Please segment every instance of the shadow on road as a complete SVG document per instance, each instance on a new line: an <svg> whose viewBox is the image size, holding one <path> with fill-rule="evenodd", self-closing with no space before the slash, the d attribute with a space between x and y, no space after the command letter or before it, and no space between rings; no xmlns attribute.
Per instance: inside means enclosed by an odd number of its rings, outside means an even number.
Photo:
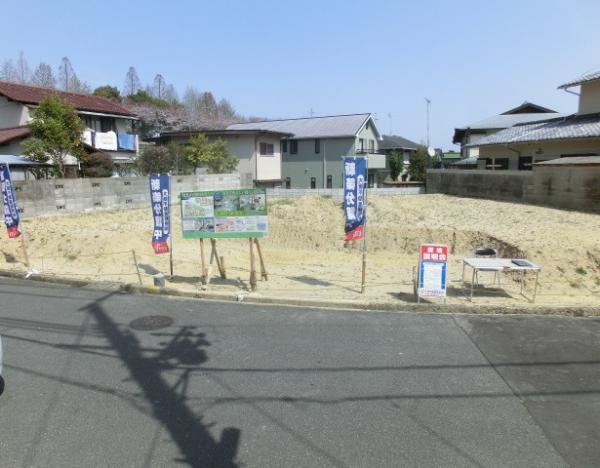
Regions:
<svg viewBox="0 0 600 468"><path fill-rule="evenodd" d="M208 359L203 347L210 346L203 333L195 333L191 327L183 327L168 340L156 356L148 357L142 351L138 340L134 334L117 326L103 308L101 303L113 294L110 294L91 303L81 310L88 312L94 319L111 346L116 352L142 391L146 401L151 405L153 415L169 433L184 458L177 461L186 463L193 467L233 468L238 466L234 461L239 443L240 431L235 428L227 428L223 430L220 440L215 440L209 432L201 417L194 414L186 403L187 388L189 380L189 370L185 371L173 388L162 378L161 372L166 369L174 369L181 365L199 365ZM151 460L157 439L155 437L146 460Z"/></svg>

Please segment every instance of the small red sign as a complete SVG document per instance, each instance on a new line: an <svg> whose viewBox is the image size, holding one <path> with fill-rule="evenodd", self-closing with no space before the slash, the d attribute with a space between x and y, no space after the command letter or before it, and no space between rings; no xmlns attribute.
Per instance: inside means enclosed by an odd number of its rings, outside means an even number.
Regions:
<svg viewBox="0 0 600 468"><path fill-rule="evenodd" d="M360 225L362 226L359 226L353 230L345 233L345 240L348 241L361 240L364 236L364 225Z"/></svg>
<svg viewBox="0 0 600 468"><path fill-rule="evenodd" d="M159 254L168 253L169 251L168 243L166 242L153 242L152 245L155 254Z"/></svg>
<svg viewBox="0 0 600 468"><path fill-rule="evenodd" d="M448 262L448 246L441 244L423 244L420 249L419 258L420 261L433 262Z"/></svg>

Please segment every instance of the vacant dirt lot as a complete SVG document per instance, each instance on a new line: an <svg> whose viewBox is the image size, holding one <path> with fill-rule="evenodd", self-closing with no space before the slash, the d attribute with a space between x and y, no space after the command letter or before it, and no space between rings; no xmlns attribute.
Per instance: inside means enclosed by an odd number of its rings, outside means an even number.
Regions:
<svg viewBox="0 0 600 468"><path fill-rule="evenodd" d="M447 243L451 248L449 303L466 303L466 288L461 281L461 259L472 254L474 248L480 246L496 247L505 257L524 257L542 266L537 304L554 305L597 305L600 298L600 216L525 205L434 195L369 197L369 250L366 294L360 294L360 276L361 256L358 246L344 248L342 232L343 222L340 204L334 200L320 197L271 200L269 206L270 235L261 240L270 280L260 282L256 294L264 296L389 302L412 301L412 271L416 263L418 245L423 242ZM80 279L150 285L155 272L169 273L168 255L153 255L150 242L152 220L149 209L144 209L33 219L24 221L33 266L42 273ZM225 257L228 280L219 279L214 269L209 290L248 294L248 240L218 240L220 254ZM177 207L173 212L176 231L174 242L174 276L168 285L192 292L199 289L199 244L197 240L183 240L179 233L179 215ZM503 288L490 288L491 276L484 273L480 280L489 287L476 289L475 304L522 305L527 303L514 279L503 275ZM1 244L0 268L24 270L20 241L7 239L3 230Z"/></svg>

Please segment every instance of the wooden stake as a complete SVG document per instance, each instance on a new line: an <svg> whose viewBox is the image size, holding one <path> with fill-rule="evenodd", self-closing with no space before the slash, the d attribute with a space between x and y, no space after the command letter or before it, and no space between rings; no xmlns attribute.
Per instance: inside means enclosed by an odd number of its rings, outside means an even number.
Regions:
<svg viewBox="0 0 600 468"><path fill-rule="evenodd" d="M140 286L143 284L137 260L136 254L134 249L132 249L132 253L134 264L136 268L136 272L138 277L138 279Z"/></svg>
<svg viewBox="0 0 600 468"><path fill-rule="evenodd" d="M25 237L25 233L23 229L21 229L21 233L20 237L21 237L22 248L26 266L29 273L31 270L31 266L30 259L28 253Z"/></svg>
<svg viewBox="0 0 600 468"><path fill-rule="evenodd" d="M199 241L200 246L201 266L201 275L200 279L202 284L206 284L207 278L207 273L205 257L204 250L204 242L203 238L200 238Z"/></svg>
<svg viewBox="0 0 600 468"><path fill-rule="evenodd" d="M251 291L255 291L257 285L256 274L255 261L253 243L254 245L253 238L249 238L249 242L250 264L250 281Z"/></svg>
<svg viewBox="0 0 600 468"><path fill-rule="evenodd" d="M266 282L268 279L268 274L266 270L263 257L262 252L258 238L255 238L254 240L259 258L261 271L261 278L265 280Z"/></svg>
<svg viewBox="0 0 600 468"><path fill-rule="evenodd" d="M217 249L216 240L216 239L211 238L211 243L212 251L214 251L215 257L220 274L221 278L226 279L226 273L224 265L223 257L219 257Z"/></svg>

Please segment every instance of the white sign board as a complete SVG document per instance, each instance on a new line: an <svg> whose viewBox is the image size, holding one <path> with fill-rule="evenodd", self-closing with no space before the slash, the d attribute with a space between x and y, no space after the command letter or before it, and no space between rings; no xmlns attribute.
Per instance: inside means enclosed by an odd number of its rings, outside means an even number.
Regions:
<svg viewBox="0 0 600 468"><path fill-rule="evenodd" d="M447 245L437 244L422 244L419 250L419 263L417 283L417 293L418 297L446 297L447 283L447 271L448 249Z"/></svg>

